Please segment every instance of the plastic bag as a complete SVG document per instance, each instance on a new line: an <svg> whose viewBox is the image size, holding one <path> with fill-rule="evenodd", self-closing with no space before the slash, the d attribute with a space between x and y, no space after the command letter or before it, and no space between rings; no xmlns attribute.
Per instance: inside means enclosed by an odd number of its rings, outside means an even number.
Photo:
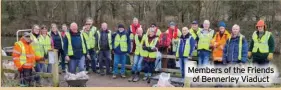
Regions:
<svg viewBox="0 0 281 90"><path fill-rule="evenodd" d="M87 74L88 72L87 71L83 71L76 74L73 74L69 72L66 70L66 73L64 77L65 80L80 80L89 79L89 76Z"/></svg>
<svg viewBox="0 0 281 90"><path fill-rule="evenodd" d="M160 71L162 67L161 58L162 60L162 55L158 50L156 59L155 64L155 71Z"/></svg>
<svg viewBox="0 0 281 90"><path fill-rule="evenodd" d="M159 77L159 79L157 85L153 85L156 87L173 87L175 86L171 85L169 79L170 81L170 74L168 73L161 73Z"/></svg>

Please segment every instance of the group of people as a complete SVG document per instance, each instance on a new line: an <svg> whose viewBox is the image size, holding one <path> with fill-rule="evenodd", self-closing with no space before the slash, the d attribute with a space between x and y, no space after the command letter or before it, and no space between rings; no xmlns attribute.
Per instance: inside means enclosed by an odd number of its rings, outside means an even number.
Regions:
<svg viewBox="0 0 281 90"><path fill-rule="evenodd" d="M188 27L184 27L180 30L174 22L170 22L166 32L161 32L155 23L150 25L145 34L143 28L138 19L134 18L132 23L127 30L123 24L119 24L116 31L114 33L108 28L107 23L102 23L100 29L97 29L93 24L93 18L87 18L82 30L78 30L78 26L75 22L71 23L68 30L66 23L62 25L61 31L59 31L56 24L52 24L49 32L46 26L33 25L31 33L25 32L20 40L15 43L13 53L12 55L16 66L21 74L21 77L26 77L31 75L32 70L39 72L43 72L52 73L51 65L48 61L48 50L56 49L60 58L60 63L62 71L67 70L71 73L76 73L77 67L79 71L90 71L104 75L111 75L115 79L120 74L121 78L125 78L126 66L126 62L130 59L132 63L131 71L132 75L129 79L129 81L139 81L140 77L140 72L144 71L144 76L143 80L147 80L151 77L155 67L155 61L160 50L160 45L162 45L164 36L166 35L165 39L169 44L163 49L167 49L168 54L176 56L180 63L180 68L183 78L185 77L184 72L185 63L192 59L192 57L198 57L198 66L204 66L212 63L209 59L212 53L213 64L217 65L243 63L247 63L248 58L253 57L253 62L259 64L266 64L273 59L274 41L271 32L266 30L266 26L263 20L258 21L256 25L257 30L253 33L249 48L246 38L240 33L240 25L234 24L230 34L226 29L226 25L222 20L218 25L219 30L216 32L210 28L210 24L209 20L204 20L202 29L197 25L199 25L198 21L193 21L189 30ZM30 80L22 80L20 84L26 84L30 83ZM113 64L111 64L111 55L115 55L113 57ZM119 69L119 64L121 64L120 72ZM99 72L97 72L97 64L98 66ZM69 63L66 65L66 61Z"/></svg>

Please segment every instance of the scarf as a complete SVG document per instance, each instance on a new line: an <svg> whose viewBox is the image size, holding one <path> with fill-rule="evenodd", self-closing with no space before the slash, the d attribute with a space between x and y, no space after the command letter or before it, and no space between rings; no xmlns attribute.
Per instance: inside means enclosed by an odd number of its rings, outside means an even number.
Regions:
<svg viewBox="0 0 281 90"><path fill-rule="evenodd" d="M140 24L134 25L135 24L131 24L131 28L132 26L131 31L135 36L137 28L141 27L140 26Z"/></svg>
<svg viewBox="0 0 281 90"><path fill-rule="evenodd" d="M174 32L173 32L172 28L169 28L168 30L169 32L168 37L172 39L176 39L178 34L178 28L176 26Z"/></svg>

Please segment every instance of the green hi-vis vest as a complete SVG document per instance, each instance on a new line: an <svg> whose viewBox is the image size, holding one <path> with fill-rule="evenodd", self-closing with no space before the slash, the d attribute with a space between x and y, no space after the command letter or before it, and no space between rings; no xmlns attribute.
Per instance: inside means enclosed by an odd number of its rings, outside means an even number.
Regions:
<svg viewBox="0 0 281 90"><path fill-rule="evenodd" d="M111 34L111 30L107 30L109 31L108 36L108 44L111 51L112 48L112 43ZM97 31L98 39L98 48L100 51L100 44L101 40L100 42L101 38L100 31Z"/></svg>
<svg viewBox="0 0 281 90"><path fill-rule="evenodd" d="M125 35L119 36L121 35L117 34L116 35L114 39L114 48L117 48L119 45L122 52L127 52L128 50L127 36Z"/></svg>
<svg viewBox="0 0 281 90"><path fill-rule="evenodd" d="M185 43L183 56L185 57L189 57L190 49L190 38L192 37L189 37L186 41ZM179 53L180 45L178 45L176 55L176 57L179 57ZM179 40L179 44L180 44L182 40Z"/></svg>
<svg viewBox="0 0 281 90"><path fill-rule="evenodd" d="M242 49L243 39L245 36L241 34L238 36L240 36L239 39L239 45L238 50L239 48L238 55L238 60L241 60L242 56ZM230 41L232 36L231 35L228 41L229 43ZM227 53L227 55L228 55L228 54Z"/></svg>
<svg viewBox="0 0 281 90"><path fill-rule="evenodd" d="M68 41L68 54L66 55L71 56L75 55L73 53L72 43L71 40L71 36L69 32L66 32L66 36ZM85 43L83 37L83 36L84 35L80 34L81 39L82 43L81 41L82 44L82 48L83 54L86 54L86 48ZM75 43L75 42L74 41L74 43Z"/></svg>
<svg viewBox="0 0 281 90"><path fill-rule="evenodd" d="M151 48L151 49L155 48L158 41L158 38L154 38L151 43L148 42L148 38L149 37L145 38L145 43L146 47ZM144 57L155 58L157 57L157 52L156 51L154 52L149 52L144 50L143 52L144 54L143 55Z"/></svg>
<svg viewBox="0 0 281 90"><path fill-rule="evenodd" d="M198 50L202 49L209 50L211 49L209 49L211 41L211 40L214 34L214 30L211 30L207 33L209 34L202 34L202 32L199 32L198 35L199 39L198 44Z"/></svg>
<svg viewBox="0 0 281 90"><path fill-rule="evenodd" d="M17 41L19 42L15 42L20 46L21 50L20 61L21 66L26 63L27 58L26 57L26 53L24 45L22 41Z"/></svg>
<svg viewBox="0 0 281 90"><path fill-rule="evenodd" d="M190 30L189 28L190 32L190 33L194 39L196 39L198 34L199 32L200 34L201 28L197 28L199 29L196 31L191 28ZM192 54L192 56L197 56L198 52L197 54L197 50L194 50Z"/></svg>
<svg viewBox="0 0 281 90"><path fill-rule="evenodd" d="M254 45L252 51L252 52L256 53L259 48L259 51L262 53L269 53L269 50L268 41L271 35L271 32L265 31L265 34L260 38L258 38L257 31L255 31L252 36L253 42L254 40Z"/></svg>
<svg viewBox="0 0 281 90"><path fill-rule="evenodd" d="M42 52L43 50L40 46L40 44L39 39L38 39L32 34L31 33L31 37L32 43L31 44L35 52L35 55L38 56L43 57L43 53Z"/></svg>
<svg viewBox="0 0 281 90"><path fill-rule="evenodd" d="M82 34L85 39L87 48L89 50L95 47L95 40L96 40L94 36L95 32L93 31L85 32L83 29Z"/></svg>
<svg viewBox="0 0 281 90"><path fill-rule="evenodd" d="M61 43L62 49L64 44L63 43L63 39L61 35L61 32L57 31L57 33L58 33L61 40ZM48 32L49 36L51 36L51 31ZM66 31L65 33L67 33Z"/></svg>
<svg viewBox="0 0 281 90"><path fill-rule="evenodd" d="M40 35L39 38L40 45L43 50L42 54L43 53L44 54L48 53L48 50L51 49L51 37L48 35L45 36L45 37L42 35Z"/></svg>
<svg viewBox="0 0 281 90"><path fill-rule="evenodd" d="M147 38L147 35L142 35L142 40L139 40L138 35L135 35L135 42L136 46L134 54L137 55L144 56L144 53L145 55L143 48L143 44L146 36Z"/></svg>

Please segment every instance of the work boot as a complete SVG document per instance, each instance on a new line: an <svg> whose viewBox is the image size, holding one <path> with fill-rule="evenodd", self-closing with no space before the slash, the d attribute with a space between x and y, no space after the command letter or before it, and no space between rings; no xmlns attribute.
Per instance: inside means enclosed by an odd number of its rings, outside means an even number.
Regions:
<svg viewBox="0 0 281 90"><path fill-rule="evenodd" d="M149 80L148 79L148 77L146 75L143 79L143 81Z"/></svg>
<svg viewBox="0 0 281 90"><path fill-rule="evenodd" d="M124 74L121 75L122 78L126 78L126 75Z"/></svg>
<svg viewBox="0 0 281 90"><path fill-rule="evenodd" d="M115 75L113 75L112 78L115 79L118 77Z"/></svg>
<svg viewBox="0 0 281 90"><path fill-rule="evenodd" d="M139 81L140 77L139 79L140 73L141 72L137 72L137 73L134 78L133 81L134 82L135 82Z"/></svg>
<svg viewBox="0 0 281 90"><path fill-rule="evenodd" d="M130 75L132 75L128 80L129 82L133 81L133 80L135 77L135 73L133 71L132 74Z"/></svg>

